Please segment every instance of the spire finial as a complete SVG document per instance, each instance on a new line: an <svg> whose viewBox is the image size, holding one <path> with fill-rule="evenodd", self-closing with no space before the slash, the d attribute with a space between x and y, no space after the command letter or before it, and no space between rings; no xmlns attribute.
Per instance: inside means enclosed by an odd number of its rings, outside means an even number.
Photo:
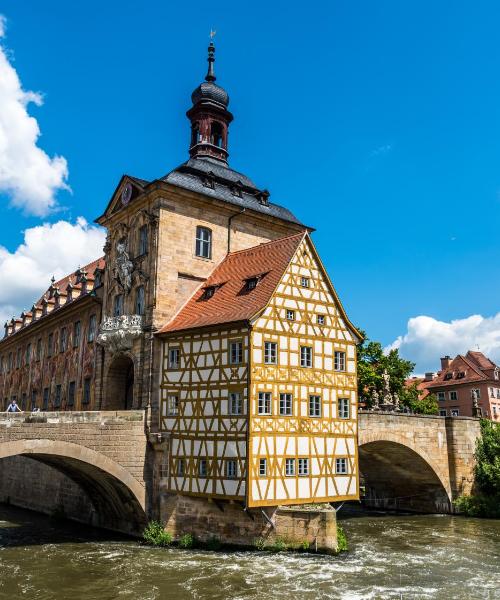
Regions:
<svg viewBox="0 0 500 600"><path fill-rule="evenodd" d="M214 58L215 51L215 47L213 41L214 36L215 38L216 31L211 29L210 34L210 43L208 49L208 60L207 58L209 64L207 74L205 78L206 81L215 81L216 77L214 72L214 68L215 56Z"/></svg>

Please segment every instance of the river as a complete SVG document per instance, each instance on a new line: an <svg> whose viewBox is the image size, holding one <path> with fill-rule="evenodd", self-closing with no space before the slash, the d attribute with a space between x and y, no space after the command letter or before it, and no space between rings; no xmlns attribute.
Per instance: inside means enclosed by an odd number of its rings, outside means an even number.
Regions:
<svg viewBox="0 0 500 600"><path fill-rule="evenodd" d="M372 599L500 599L500 521L471 519L446 516L409 516L379 515L351 516L341 521L350 543L350 553L336 557L288 553L272 554L264 552L217 552L171 549L154 549L139 545L136 541L68 522L56 523L39 514L0 505L0 599L25 598L39 600L112 600L119 599L150 600L239 600Z"/></svg>

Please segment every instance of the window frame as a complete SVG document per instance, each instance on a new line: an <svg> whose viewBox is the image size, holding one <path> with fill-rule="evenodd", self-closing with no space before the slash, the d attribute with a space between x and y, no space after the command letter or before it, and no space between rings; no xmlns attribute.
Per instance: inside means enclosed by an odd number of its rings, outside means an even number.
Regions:
<svg viewBox="0 0 500 600"><path fill-rule="evenodd" d="M69 381L68 384L67 401L66 406L71 407L75 405L76 393L76 381Z"/></svg>
<svg viewBox="0 0 500 600"><path fill-rule="evenodd" d="M298 458L298 464L297 475L300 477L306 477L310 475L310 471L309 458L301 457L302 458Z"/></svg>
<svg viewBox="0 0 500 600"><path fill-rule="evenodd" d="M135 297L134 308L135 314L142 316L145 314L145 289L144 284L136 287L135 293Z"/></svg>
<svg viewBox="0 0 500 600"><path fill-rule="evenodd" d="M180 345L178 346L173 346L168 348L168 356L167 360L168 364L168 370L176 370L180 369L181 359L181 349ZM175 362L172 359L172 353L176 353L177 358Z"/></svg>
<svg viewBox="0 0 500 600"><path fill-rule="evenodd" d="M339 372L345 372L346 370L346 352L341 350L335 350L334 353L334 371Z"/></svg>
<svg viewBox="0 0 500 600"><path fill-rule="evenodd" d="M92 343L95 341L97 329L97 317L95 313L94 313L89 316L89 321L87 335L87 341L88 343Z"/></svg>
<svg viewBox="0 0 500 600"><path fill-rule="evenodd" d="M203 479L207 479L209 475L209 468L208 459L203 457L198 459L197 471L198 473L198 478Z"/></svg>
<svg viewBox="0 0 500 600"><path fill-rule="evenodd" d="M455 390L450 390L449 395L449 400L454 402L458 401L458 392ZM454 398L453 396L454 394Z"/></svg>
<svg viewBox="0 0 500 600"><path fill-rule="evenodd" d="M90 377L86 377L83 381L82 405L87 405L91 403L91 379Z"/></svg>
<svg viewBox="0 0 500 600"><path fill-rule="evenodd" d="M60 338L59 349L59 353L63 353L66 352L68 344L68 333L67 328L68 327L64 326L60 329Z"/></svg>
<svg viewBox="0 0 500 600"><path fill-rule="evenodd" d="M124 312L124 293L115 294L115 295L113 299L113 316L116 317L123 316Z"/></svg>
<svg viewBox="0 0 500 600"><path fill-rule="evenodd" d="M350 398L346 397L341 397L337 399L337 417L340 419L346 420L350 418L351 410L350 402Z"/></svg>
<svg viewBox="0 0 500 600"><path fill-rule="evenodd" d="M238 479L239 475L238 474L238 463L237 459L233 458L228 458L226 459L225 460L225 471L224 469L226 479L232 479L230 480ZM234 465L234 472L229 472L232 470L229 465Z"/></svg>
<svg viewBox="0 0 500 600"><path fill-rule="evenodd" d="M296 311L293 309L286 309L286 314L285 312L286 318L287 320L291 321L295 321L296 319Z"/></svg>
<svg viewBox="0 0 500 600"><path fill-rule="evenodd" d="M278 346L277 342L269 341L264 341L264 364L269 365L278 365Z"/></svg>
<svg viewBox="0 0 500 600"><path fill-rule="evenodd" d="M301 276L300 279L300 286L307 289L310 289L310 277L306 276Z"/></svg>
<svg viewBox="0 0 500 600"><path fill-rule="evenodd" d="M148 230L148 226L145 224L139 227L138 234L138 256L142 256L148 254L149 239Z"/></svg>
<svg viewBox="0 0 500 600"><path fill-rule="evenodd" d="M243 392L236 390L234 391L229 391L228 396L228 414L232 416L241 416L243 413ZM233 403L238 397L236 404ZM236 405L237 411L233 410Z"/></svg>
<svg viewBox="0 0 500 600"><path fill-rule="evenodd" d="M313 364L313 350L312 346L300 346L300 364L301 368L312 368ZM302 352L307 350L309 352ZM308 363L310 364L303 364Z"/></svg>
<svg viewBox="0 0 500 600"><path fill-rule="evenodd" d="M294 458L285 458L285 477L295 477L296 475L296 459Z"/></svg>
<svg viewBox="0 0 500 600"><path fill-rule="evenodd" d="M212 247L213 233L211 229L205 226L198 225L196 226L195 243L195 257L207 260L212 260ZM206 233L207 235L207 239L205 239L201 236Z"/></svg>
<svg viewBox="0 0 500 600"><path fill-rule="evenodd" d="M168 393L167 396L167 417L177 417L179 414L180 399L178 393Z"/></svg>
<svg viewBox="0 0 500 600"><path fill-rule="evenodd" d="M308 416L311 418L321 418L322 414L322 402L321 395L317 394L309 394L308 411Z"/></svg>
<svg viewBox="0 0 500 600"><path fill-rule="evenodd" d="M272 415L272 393L265 391L259 391L257 401L257 414L261 416L268 416ZM261 411L261 405L265 410L268 405L269 409L268 411Z"/></svg>
<svg viewBox="0 0 500 600"><path fill-rule="evenodd" d="M318 325L325 325L325 315L319 314L317 314L317 316L316 321Z"/></svg>
<svg viewBox="0 0 500 600"><path fill-rule="evenodd" d="M443 391L440 391L436 392L437 401L442 402L446 400L446 393Z"/></svg>
<svg viewBox="0 0 500 600"><path fill-rule="evenodd" d="M228 356L228 361L230 365L239 365L243 364L243 354L244 356L243 339L234 339L229 341ZM233 348L237 349L233 356Z"/></svg>
<svg viewBox="0 0 500 600"><path fill-rule="evenodd" d="M259 478L260 477L268 478L268 475L267 458L259 458L258 469Z"/></svg>
<svg viewBox="0 0 500 600"><path fill-rule="evenodd" d="M293 416L293 394L288 392L279 392L279 416ZM289 406L287 405L289 400Z"/></svg>
<svg viewBox="0 0 500 600"><path fill-rule="evenodd" d="M349 468L348 461L347 457L336 457L335 460L335 474L338 475L348 475L349 473ZM341 466L342 464L342 468L338 468Z"/></svg>

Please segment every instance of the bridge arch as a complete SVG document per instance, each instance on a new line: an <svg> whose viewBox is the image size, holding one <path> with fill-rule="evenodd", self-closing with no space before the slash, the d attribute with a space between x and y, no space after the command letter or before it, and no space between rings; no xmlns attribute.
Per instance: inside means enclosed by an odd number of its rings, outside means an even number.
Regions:
<svg viewBox="0 0 500 600"><path fill-rule="evenodd" d="M416 446L411 439L396 432L387 430L377 431L369 430L359 432L359 467L366 489L365 504L372 507L420 512L450 512L452 497L449 476L424 448Z"/></svg>
<svg viewBox="0 0 500 600"><path fill-rule="evenodd" d="M110 458L89 448L70 442L41 439L22 439L0 443L0 459L16 456L23 456L38 461L56 469L71 479L85 491L95 510L96 519L93 525L133 534L146 522L146 491L143 485L138 481L122 466Z"/></svg>

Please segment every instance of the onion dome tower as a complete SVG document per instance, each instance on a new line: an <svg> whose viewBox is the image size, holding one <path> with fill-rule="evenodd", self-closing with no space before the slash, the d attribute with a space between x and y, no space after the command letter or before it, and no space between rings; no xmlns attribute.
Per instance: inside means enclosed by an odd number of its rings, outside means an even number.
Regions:
<svg viewBox="0 0 500 600"><path fill-rule="evenodd" d="M191 158L212 157L227 166L228 149L228 130L229 124L233 119L233 115L228 111L229 97L227 91L215 83L216 78L214 70L215 55L215 46L211 40L208 49L208 70L204 81L193 91L191 98L193 105L186 114L191 122L191 139L189 151Z"/></svg>

